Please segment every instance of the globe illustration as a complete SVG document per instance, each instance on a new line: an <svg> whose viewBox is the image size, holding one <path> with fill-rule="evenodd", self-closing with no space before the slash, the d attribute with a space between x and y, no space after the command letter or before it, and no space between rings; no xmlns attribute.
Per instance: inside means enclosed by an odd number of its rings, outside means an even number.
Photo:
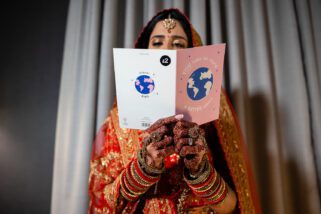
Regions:
<svg viewBox="0 0 321 214"><path fill-rule="evenodd" d="M137 77L135 81L135 87L138 92L142 94L151 94L149 93L153 92L155 86L154 81L150 76L146 75L141 75Z"/></svg>
<svg viewBox="0 0 321 214"><path fill-rule="evenodd" d="M187 93L190 99L195 100L200 100L207 96L210 92L211 89L213 85L213 76L212 71L205 67L200 67L193 72L187 81Z"/></svg>

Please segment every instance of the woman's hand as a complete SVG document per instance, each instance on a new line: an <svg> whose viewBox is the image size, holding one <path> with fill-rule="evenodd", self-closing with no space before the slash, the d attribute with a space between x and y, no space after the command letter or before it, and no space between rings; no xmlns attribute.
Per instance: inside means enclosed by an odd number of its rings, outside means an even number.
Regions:
<svg viewBox="0 0 321 214"><path fill-rule="evenodd" d="M199 127L196 123L189 122L182 120L177 122L173 130L174 136L175 147L175 151L184 159L184 163L186 167L192 175L200 171L202 167L206 157L207 152L207 148L205 140L205 131Z"/></svg>
<svg viewBox="0 0 321 214"><path fill-rule="evenodd" d="M176 115L170 117L164 118L157 121L150 127L145 131L150 134L143 139L143 148L145 151L146 157L145 157L147 165L153 168L159 169L163 168L164 157L168 156L174 153L175 151L174 143L172 133L172 129L179 120L183 118L183 115Z"/></svg>

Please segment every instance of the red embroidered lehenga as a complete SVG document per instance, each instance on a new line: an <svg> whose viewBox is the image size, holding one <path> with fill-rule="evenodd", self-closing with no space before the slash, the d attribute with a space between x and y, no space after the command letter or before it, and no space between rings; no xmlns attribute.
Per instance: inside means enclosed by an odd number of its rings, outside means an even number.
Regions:
<svg viewBox="0 0 321 214"><path fill-rule="evenodd" d="M124 171L136 157L137 151L141 147L143 131L126 129L119 128L117 104L115 103L106 120L97 135L94 143L90 165L89 186L90 203L89 208L89 213L115 213L116 204L120 194L120 181L121 175ZM222 89L219 119L210 123L201 126L206 130L206 139L210 152L208 156L216 170L236 193L238 203L235 213L261 213L246 152L246 149L243 142L238 122L236 117L226 95ZM135 202L128 202L123 212L126 213L132 213L139 211L146 213L213 213L207 201L194 195L185 182L183 177L181 161L177 161L178 156L174 155L166 158L165 163L167 169L157 184L153 186ZM194 30L192 34L193 40L193 46L198 46L202 43Z"/></svg>

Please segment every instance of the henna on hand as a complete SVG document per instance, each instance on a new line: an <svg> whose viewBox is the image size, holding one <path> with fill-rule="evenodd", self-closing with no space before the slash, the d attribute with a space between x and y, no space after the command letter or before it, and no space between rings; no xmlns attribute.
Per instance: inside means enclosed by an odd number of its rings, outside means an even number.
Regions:
<svg viewBox="0 0 321 214"><path fill-rule="evenodd" d="M163 118L158 120L154 123L147 129L146 128L146 132L150 133L153 132L159 128L163 126L169 126L175 124L181 119L183 118L183 115L173 115L175 116L166 117L168 118Z"/></svg>
<svg viewBox="0 0 321 214"><path fill-rule="evenodd" d="M173 130L174 136L175 150L184 160L185 167L190 170L191 173L195 173L200 169L203 159L206 155L207 151L207 148L205 140L205 131L196 124L188 121L180 120L182 121L177 122Z"/></svg>
<svg viewBox="0 0 321 214"><path fill-rule="evenodd" d="M183 115L177 115L165 118L164 118L157 121L150 127L145 131L149 134L143 140L143 150L145 150L146 158L146 162L149 166L157 168L161 168L163 165L164 158L174 153L175 151L174 143L172 135L172 129L179 120L183 118Z"/></svg>
<svg viewBox="0 0 321 214"><path fill-rule="evenodd" d="M192 174L193 173L198 172L201 165L203 159L206 153L206 147L203 145L195 145L191 146L185 146L181 149L180 154L180 156L184 157L184 163L187 169L188 168Z"/></svg>
<svg viewBox="0 0 321 214"><path fill-rule="evenodd" d="M147 158L147 163L150 167L151 166L158 168L162 167L164 157L168 156L174 153L175 151L175 149L173 145L173 138L169 136L165 136L164 139L158 142L154 142L149 144L146 148Z"/></svg>

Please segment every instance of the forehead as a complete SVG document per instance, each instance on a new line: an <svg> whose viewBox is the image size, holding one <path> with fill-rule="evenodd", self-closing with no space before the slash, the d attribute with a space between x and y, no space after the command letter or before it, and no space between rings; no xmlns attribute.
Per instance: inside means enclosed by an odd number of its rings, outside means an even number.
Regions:
<svg viewBox="0 0 321 214"><path fill-rule="evenodd" d="M174 29L171 29L170 34L168 31L163 25L162 20L158 22L157 23L154 28L151 34L151 38L154 35L162 35L166 36L167 35L169 36L174 35L178 35L187 38L186 34L184 30L179 21L175 20L176 21L176 25Z"/></svg>

